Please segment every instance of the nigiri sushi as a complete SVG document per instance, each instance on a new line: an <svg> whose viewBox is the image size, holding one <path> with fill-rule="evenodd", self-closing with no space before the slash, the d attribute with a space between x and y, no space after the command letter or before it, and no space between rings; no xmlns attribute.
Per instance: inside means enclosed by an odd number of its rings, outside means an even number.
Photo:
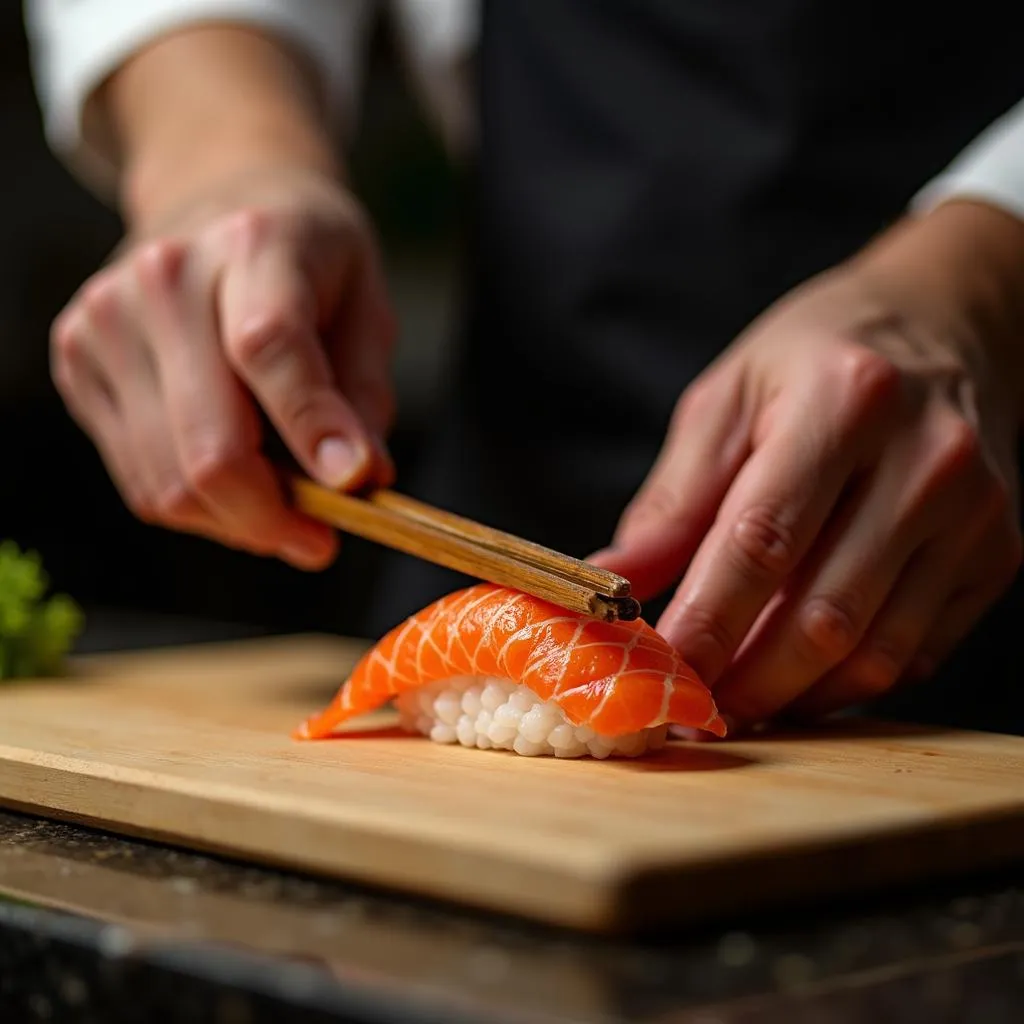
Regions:
<svg viewBox="0 0 1024 1024"><path fill-rule="evenodd" d="M341 724L394 698L402 727L441 743L459 743L465 747L511 750L526 756L582 757L637 756L664 744L670 723L701 729L722 737L726 731L710 692L666 640L642 620L608 623L566 610L523 593L491 584L479 584L455 592L431 604L394 629L365 654L327 708L296 729L297 739L326 738Z"/></svg>
<svg viewBox="0 0 1024 1024"><path fill-rule="evenodd" d="M505 750L529 757L636 757L664 746L671 723L726 735L711 692L667 641L643 621L606 623L511 589L481 583L436 600L390 632L363 656L327 708L298 726L295 737L313 740L331 735L342 723L380 707L393 698L402 728L442 743L458 743L483 750Z"/></svg>

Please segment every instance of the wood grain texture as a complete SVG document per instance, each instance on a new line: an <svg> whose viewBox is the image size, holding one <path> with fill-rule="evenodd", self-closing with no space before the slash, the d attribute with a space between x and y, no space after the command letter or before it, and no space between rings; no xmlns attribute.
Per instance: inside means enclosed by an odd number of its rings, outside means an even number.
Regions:
<svg viewBox="0 0 1024 1024"><path fill-rule="evenodd" d="M308 744L290 740L289 729L332 696L363 647L333 637L293 637L81 659L70 680L30 682L0 690L0 803L248 859L326 874L594 931L623 931L738 912L978 868L1024 857L1024 739L870 723L807 734L717 744L675 745L644 761L559 761L441 746L398 733L388 712L355 722L346 737Z"/></svg>

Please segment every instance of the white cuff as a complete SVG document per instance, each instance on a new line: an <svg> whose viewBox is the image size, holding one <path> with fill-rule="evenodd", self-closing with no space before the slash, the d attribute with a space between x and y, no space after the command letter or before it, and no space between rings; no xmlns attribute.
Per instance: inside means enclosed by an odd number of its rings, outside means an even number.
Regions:
<svg viewBox="0 0 1024 1024"><path fill-rule="evenodd" d="M461 159L473 145L476 129L473 119L474 108L467 90L468 81L464 77L465 64L476 49L479 32L478 0L393 0L390 10L394 18L399 43L414 85L445 140L451 154Z"/></svg>
<svg viewBox="0 0 1024 1024"><path fill-rule="evenodd" d="M478 0L393 0L392 11L398 21L399 28L417 59L426 66L446 65L456 62L475 49L479 32L479 19Z"/></svg>
<svg viewBox="0 0 1024 1024"><path fill-rule="evenodd" d="M986 202L1024 219L1024 99L980 134L943 172L924 186L911 200L912 212L926 213L944 201L955 198L974 199Z"/></svg>
<svg viewBox="0 0 1024 1024"><path fill-rule="evenodd" d="M24 0L26 26L31 44L34 77L50 146L85 180L98 189L107 190L117 177L113 162L86 120L87 101L95 89L131 54L163 34L197 22L227 21L260 27L276 33L307 54L320 74L332 122L339 130L351 129L363 72L363 41L369 13L368 0Z"/></svg>

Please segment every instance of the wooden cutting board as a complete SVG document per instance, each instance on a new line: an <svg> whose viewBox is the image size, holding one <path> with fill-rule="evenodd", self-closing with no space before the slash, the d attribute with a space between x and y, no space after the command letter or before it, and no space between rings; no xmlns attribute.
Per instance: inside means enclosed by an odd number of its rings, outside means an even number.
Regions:
<svg viewBox="0 0 1024 1024"><path fill-rule="evenodd" d="M623 931L725 915L976 869L1024 857L1024 739L876 723L722 744L678 744L642 761L560 761L442 746L397 732L389 712L362 720L347 737L309 744L290 740L290 728L331 698L362 646L330 637L292 637L87 658L75 663L73 679L21 683L0 689L0 803L191 847L378 885L592 931Z"/></svg>

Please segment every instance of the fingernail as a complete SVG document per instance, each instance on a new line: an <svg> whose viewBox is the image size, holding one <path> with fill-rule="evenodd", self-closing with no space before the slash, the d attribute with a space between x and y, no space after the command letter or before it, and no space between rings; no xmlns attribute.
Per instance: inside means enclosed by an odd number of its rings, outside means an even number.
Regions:
<svg viewBox="0 0 1024 1024"><path fill-rule="evenodd" d="M596 564L604 559L616 556L619 552L613 547L605 547L594 552L587 556L585 561L592 564Z"/></svg>
<svg viewBox="0 0 1024 1024"><path fill-rule="evenodd" d="M351 483L362 471L367 460L365 452L346 439L331 437L320 442L315 456L322 482L328 487L339 489Z"/></svg>

